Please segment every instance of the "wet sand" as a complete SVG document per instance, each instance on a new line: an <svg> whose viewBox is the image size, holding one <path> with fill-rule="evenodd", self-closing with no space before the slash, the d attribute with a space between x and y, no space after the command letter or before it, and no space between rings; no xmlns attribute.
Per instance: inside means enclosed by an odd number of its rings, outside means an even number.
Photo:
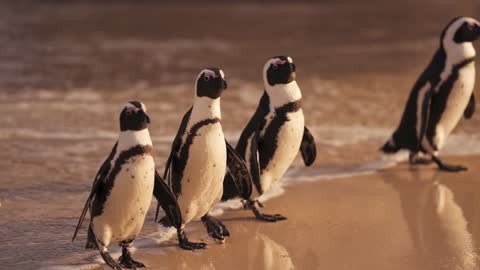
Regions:
<svg viewBox="0 0 480 270"><path fill-rule="evenodd" d="M299 269L414 270L469 270L478 269L478 252L480 245L480 197L477 192L480 188L478 161L480 157L449 157L448 161L464 164L470 168L468 172L455 174L440 172L433 166L412 167L404 163L374 174L289 186L285 194L266 203L265 213L283 213L289 220L278 223L265 223L255 220L249 211L237 210L228 211L220 217L228 227L232 235L224 244L218 244L208 237L201 223L196 221L189 226L189 237L195 241L206 241L209 245L208 249L194 252L181 250L173 240L156 245L152 239L139 240L136 244L143 246L136 251L135 257L147 264L152 269L262 269L270 270ZM93 265L92 269L104 269Z"/></svg>

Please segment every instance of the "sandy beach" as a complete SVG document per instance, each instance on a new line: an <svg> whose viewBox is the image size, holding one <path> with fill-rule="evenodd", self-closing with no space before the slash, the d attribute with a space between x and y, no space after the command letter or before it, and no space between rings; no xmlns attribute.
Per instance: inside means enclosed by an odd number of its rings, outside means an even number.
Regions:
<svg viewBox="0 0 480 270"><path fill-rule="evenodd" d="M221 216L233 236L223 244L217 244L208 237L199 221L186 228L192 240L207 241L208 250L193 252L181 251L174 240L161 241L159 229L153 222L153 202L134 255L153 269L350 269L354 270L479 269L480 225L479 203L480 119L477 112L471 120L461 120L440 154L448 161L469 166L469 172L456 174L442 173L432 166L410 168L405 162L408 155L384 156L377 150L389 137L399 122L409 91L437 47L440 32L447 22L459 15L479 17L480 3L473 0L382 1L378 0L306 1L295 2L217 1L202 5L191 1L95 1L19 0L0 3L0 156L0 269L103 269L104 265L97 252L85 251L86 227L81 230L77 241L71 243L71 237L96 172L118 137L118 112L129 99L145 102L152 121L150 128L158 171L163 171L170 147L183 115L191 106L195 76L206 66L219 66L224 70L229 86L222 97L222 124L226 138L234 145L246 123L255 110L263 90L261 70L266 60L275 55L290 55L297 65L297 81L301 88L306 122L317 143L318 155L314 165L307 169L298 157L273 193L267 196L265 212L285 214L289 220L276 224L257 222L250 212L227 209Z"/></svg>
<svg viewBox="0 0 480 270"><path fill-rule="evenodd" d="M288 217L287 221L274 224L256 221L250 213L242 210L232 210L219 217L228 227L232 235L224 244L218 244L206 235L203 225L199 222L193 222L188 230L192 240L208 242L208 249L194 252L181 250L173 239L157 245L154 233L136 242L141 247L135 252L136 257L146 263L150 269L347 269L367 270L396 269L424 270L429 269L462 270L479 269L477 252L480 245L480 231L479 198L475 192L480 188L478 163L480 156L466 158L452 157L447 160L463 163L471 169L467 172L459 174L443 173L430 166L412 167L404 163L374 174L288 186L285 195L269 200L266 204L270 213L282 213ZM81 266L70 265L70 269L102 269L90 258ZM147 222L147 231L155 230L152 222ZM96 252L82 252L97 257Z"/></svg>

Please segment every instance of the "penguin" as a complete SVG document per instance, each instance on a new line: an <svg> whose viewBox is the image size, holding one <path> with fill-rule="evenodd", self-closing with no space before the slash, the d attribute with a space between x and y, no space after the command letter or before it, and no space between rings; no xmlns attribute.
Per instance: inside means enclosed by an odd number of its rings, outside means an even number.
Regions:
<svg viewBox="0 0 480 270"><path fill-rule="evenodd" d="M224 72L218 68L208 68L201 71L196 79L193 105L185 114L171 148L171 151L165 166L164 177L176 198L181 211L182 221L180 226L176 226L179 246L186 250L202 249L206 247L205 243L189 242L184 230L186 225L193 220L201 219L209 235L218 241L222 242L231 235L225 225L220 221L209 214L210 210L220 202L223 192L223 185L224 175L228 171L238 188L238 192L251 193L250 175L244 161L225 140L221 123L222 119L220 105L221 94L227 87ZM160 219L160 223L165 226L172 226L169 216L167 216ZM156 217L158 220L158 210Z"/></svg>
<svg viewBox="0 0 480 270"><path fill-rule="evenodd" d="M249 195L246 191L241 196L245 201L245 208L252 210L256 218L264 221L273 222L287 219L280 214L270 215L261 213L259 208L264 206L256 199L262 194L270 190L275 183L283 176L296 157L299 149L306 167L313 165L316 158L316 147L314 138L304 123L304 115L302 107L302 95L296 80L296 67L291 57L287 56L276 56L267 61L263 69L263 77L265 90L256 111L242 132L236 147L238 154L245 160L251 174L255 191ZM239 196L229 175L225 176L223 201Z"/></svg>
<svg viewBox="0 0 480 270"><path fill-rule="evenodd" d="M445 164L438 156L439 150L443 147L448 137L463 116L466 119L471 119L475 110L475 97L473 92L475 77L475 67L474 62L476 53L472 43L480 37L480 24L477 20L467 17L456 17L443 30L440 39L440 46L435 53L430 63L415 84L408 99L400 124L391 137L380 150L388 154L397 152L401 149L406 149L410 151L409 163L416 164L435 162L440 170L455 172L468 170L463 166ZM431 156L431 160L419 159L420 154Z"/></svg>
<svg viewBox="0 0 480 270"><path fill-rule="evenodd" d="M120 134L111 152L100 168L94 180L93 186L80 217L72 239L73 242L89 209L91 217L88 232L88 237L85 249L98 249L106 264L114 269L134 269L146 267L143 263L134 260L131 255L130 248L143 227L144 221L154 193L157 199L162 198L162 206L174 221L178 223L181 218L181 214L173 194L168 187L155 171L152 144L148 129L150 119L146 112L145 105L137 101L130 101L124 106L120 114ZM122 249L122 254L118 262L111 257L108 251L108 247L111 242L119 243Z"/></svg>

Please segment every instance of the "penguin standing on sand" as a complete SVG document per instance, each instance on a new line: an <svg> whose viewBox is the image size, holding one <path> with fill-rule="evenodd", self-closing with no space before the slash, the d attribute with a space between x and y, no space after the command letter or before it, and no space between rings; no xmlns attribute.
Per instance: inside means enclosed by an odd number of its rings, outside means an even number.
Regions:
<svg viewBox="0 0 480 270"><path fill-rule="evenodd" d="M295 80L296 76L296 68L291 57L285 56L276 56L267 61L263 70L263 75L265 90L255 113L241 134L236 150L246 162L250 172L252 180L257 192L253 196L245 192L240 196L246 201L245 207L252 210L257 219L273 222L287 218L279 214L273 215L262 214L258 208L263 206L257 200L258 196L271 189L274 183L282 177L296 157L300 149L306 167L312 165L316 157L316 148L313 136L305 126L302 105L302 95L300 89ZM234 184L227 174L224 185L224 195L222 200L227 200L238 196Z"/></svg>
<svg viewBox="0 0 480 270"><path fill-rule="evenodd" d="M414 86L408 100L399 126L390 139L381 149L384 153L394 153L402 149L408 149L410 153L410 163L424 163L429 161L418 159L418 154L423 153L432 156L432 160L437 164L440 170L456 172L466 170L466 167L445 164L438 157L438 152L444 145L448 137L463 116L467 119L471 118L475 110L475 100L473 92L475 77L475 67L474 62L476 53L472 44L480 35L480 23L474 19L466 17L458 17L451 21L442 32L440 40L440 47L436 52L433 58Z"/></svg>
<svg viewBox="0 0 480 270"><path fill-rule="evenodd" d="M88 238L85 249L99 249L102 257L107 265L114 269L119 269L123 267L131 269L144 268L143 264L132 259L130 251L133 242L142 229L146 214L150 205L153 192L157 199L161 199L166 213L176 222L182 218L173 195L167 186L155 171L152 144L148 129L150 121L149 117L146 113L146 108L141 102L133 101L126 104L120 115L120 135L110 154L99 170L95 178L91 192L86 202L74 234L72 241L74 240L82 224L88 209L90 210L91 219L88 231ZM119 243L122 248L122 254L117 263L109 254L108 247L111 241Z"/></svg>
<svg viewBox="0 0 480 270"><path fill-rule="evenodd" d="M174 225L177 229L177 234L180 247L189 250L206 248L206 244L190 242L184 231L185 225L191 221L200 218L203 222L209 235L220 242L226 237L231 235L223 223L209 215L210 210L219 203L223 193L223 180L227 169L239 190L251 193L250 178L247 167L241 158L225 140L221 124L220 96L227 87L223 71L217 68L209 68L201 71L196 80L194 100L193 105L184 116L175 139L172 145L171 152L166 164L164 177L177 199L182 218L181 224L172 224L170 216L163 217L159 222L165 226Z"/></svg>

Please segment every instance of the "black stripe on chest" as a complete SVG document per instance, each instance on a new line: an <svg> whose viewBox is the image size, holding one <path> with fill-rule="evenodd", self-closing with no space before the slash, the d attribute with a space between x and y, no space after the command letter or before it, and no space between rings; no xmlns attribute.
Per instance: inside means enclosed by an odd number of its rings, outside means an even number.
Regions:
<svg viewBox="0 0 480 270"><path fill-rule="evenodd" d="M181 192L181 182L184 172L189 156L190 149L199 130L203 127L213 124L219 123L221 122L220 118L212 118L210 119L206 119L199 122L193 125L187 135L185 141L180 148L179 155L174 157L172 172L173 170L172 181L172 189L177 198Z"/></svg>
<svg viewBox="0 0 480 270"><path fill-rule="evenodd" d="M275 112L273 118L270 123L265 129L264 135L260 137L258 143L259 159L259 163L261 171L263 171L271 160L278 146L278 135L281 128L287 121L290 121L287 116L288 113L297 112L302 108L302 99L292 102L286 104L280 107L275 108Z"/></svg>
<svg viewBox="0 0 480 270"><path fill-rule="evenodd" d="M153 150L152 146L148 145L137 145L129 149L121 152L118 157L115 161L113 167L99 189L99 192L97 193L93 202L91 212L93 217L97 216L102 214L105 202L110 194L117 176L120 172L123 165L127 163L133 157L147 155L153 156Z"/></svg>
<svg viewBox="0 0 480 270"><path fill-rule="evenodd" d="M452 67L452 71L448 78L439 86L438 92L434 94L432 98L429 116L429 120L426 134L429 142L435 150L438 150L436 145L434 144L433 139L436 134L436 128L442 116L445 111L447 105L448 99L453 89L455 83L458 79L460 70L466 66L474 62L474 58L468 58ZM465 108L461 109L464 110Z"/></svg>

